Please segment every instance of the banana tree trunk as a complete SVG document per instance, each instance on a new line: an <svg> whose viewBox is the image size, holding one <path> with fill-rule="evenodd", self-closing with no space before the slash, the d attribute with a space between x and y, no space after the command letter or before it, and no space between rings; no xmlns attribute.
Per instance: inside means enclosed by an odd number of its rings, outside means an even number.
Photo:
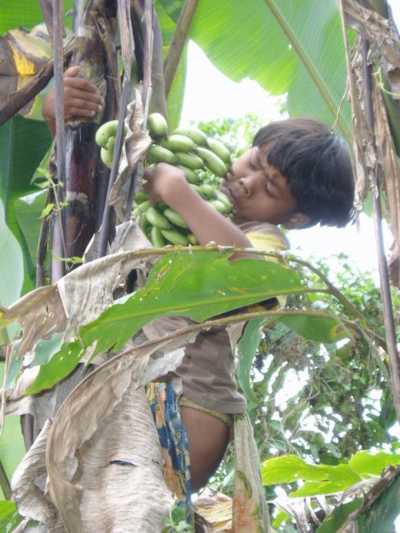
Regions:
<svg viewBox="0 0 400 533"><path fill-rule="evenodd" d="M70 65L80 65L82 76L92 81L98 88L105 101L105 107L92 122L67 125L65 146L66 156L64 227L65 253L68 258L77 256L81 257L90 239L99 226L103 209L107 187L109 171L101 162L98 156L99 150L94 140L97 124L114 118L117 112L119 95L118 68L114 44L116 31L116 10L114 4L105 0L77 0L75 13L74 30L77 40L77 44L70 61Z"/></svg>

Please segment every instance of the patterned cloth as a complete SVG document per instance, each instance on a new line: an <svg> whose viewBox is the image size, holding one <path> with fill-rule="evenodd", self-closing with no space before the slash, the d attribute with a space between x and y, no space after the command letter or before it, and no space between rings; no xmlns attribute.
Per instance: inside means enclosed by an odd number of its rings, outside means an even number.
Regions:
<svg viewBox="0 0 400 533"><path fill-rule="evenodd" d="M158 433L164 462L164 476L167 486L176 497L178 506L184 506L187 523L194 525L194 516L191 498L192 490L188 437L180 415L179 400L172 383L150 383L147 388L147 395Z"/></svg>
<svg viewBox="0 0 400 533"><path fill-rule="evenodd" d="M147 388L147 395L158 432L164 463L164 476L168 487L177 499L177 505L183 507L187 522L194 527L194 511L191 499L192 487L187 433L182 421L180 413L180 402L181 396L177 395L172 383L151 383ZM268 513L261 481L257 447L255 442L251 425L248 416L245 414L232 417L234 421L235 481L232 511L233 533L271 533ZM232 421L230 416L227 420L231 425ZM194 403L190 403L192 408L196 408ZM210 411L210 415L216 415Z"/></svg>

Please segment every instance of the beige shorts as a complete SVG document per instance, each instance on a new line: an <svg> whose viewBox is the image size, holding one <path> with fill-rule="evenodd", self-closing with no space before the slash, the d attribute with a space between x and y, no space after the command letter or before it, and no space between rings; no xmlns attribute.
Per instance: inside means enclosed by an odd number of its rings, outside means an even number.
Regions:
<svg viewBox="0 0 400 533"><path fill-rule="evenodd" d="M228 414L224 414L219 412L208 409L200 405L184 396L179 397L179 405L182 407L187 407L192 408L199 411L204 412L218 419L230 428L233 424L233 416Z"/></svg>

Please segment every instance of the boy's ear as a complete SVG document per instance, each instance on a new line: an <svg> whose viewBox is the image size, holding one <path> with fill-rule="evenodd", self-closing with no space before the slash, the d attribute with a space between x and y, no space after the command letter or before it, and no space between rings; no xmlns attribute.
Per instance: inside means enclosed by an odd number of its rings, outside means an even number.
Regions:
<svg viewBox="0 0 400 533"><path fill-rule="evenodd" d="M309 227L314 224L312 224L312 222L311 218L307 215L303 213L299 212L294 212L290 217L287 222L284 223L284 226L288 229L303 229Z"/></svg>

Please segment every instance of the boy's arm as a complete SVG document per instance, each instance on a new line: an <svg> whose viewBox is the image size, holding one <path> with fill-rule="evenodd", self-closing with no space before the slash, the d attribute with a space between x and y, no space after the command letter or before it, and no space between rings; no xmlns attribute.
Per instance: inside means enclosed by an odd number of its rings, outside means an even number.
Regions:
<svg viewBox="0 0 400 533"><path fill-rule="evenodd" d="M147 189L153 202L161 201L167 204L181 215L201 245L206 245L212 241L219 245L232 246L246 248L252 247L251 243L243 232L227 218L223 216L205 201L201 197L187 182L183 173L180 169L164 163L160 163L145 175L147 179Z"/></svg>
<svg viewBox="0 0 400 533"><path fill-rule="evenodd" d="M103 103L100 95L96 87L89 81L78 77L79 73L79 66L74 66L67 69L64 74L64 115L65 121L78 120L86 120L95 116L101 109ZM44 98L42 112L44 118L48 124L52 137L55 137L55 91L52 87Z"/></svg>

